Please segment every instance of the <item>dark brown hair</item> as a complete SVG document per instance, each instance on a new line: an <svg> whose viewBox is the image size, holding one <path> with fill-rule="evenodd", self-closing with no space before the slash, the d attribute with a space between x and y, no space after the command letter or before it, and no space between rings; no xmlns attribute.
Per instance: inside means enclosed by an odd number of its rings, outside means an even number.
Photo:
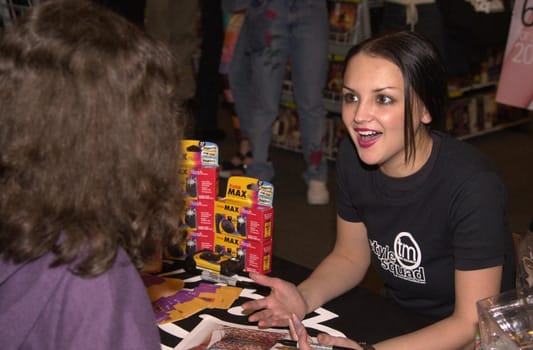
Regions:
<svg viewBox="0 0 533 350"><path fill-rule="evenodd" d="M174 61L169 51L135 26L110 11L90 2L72 0L68 1L47 1L31 10L11 31L4 33L0 43L0 257L20 264L52 252L57 256L53 265L73 263L73 271L82 276L96 276L106 271L113 264L119 245L125 249L136 266L140 267L152 255L157 244L180 241L177 231L180 203L177 179L178 144L184 128L175 93L177 81Z"/></svg>

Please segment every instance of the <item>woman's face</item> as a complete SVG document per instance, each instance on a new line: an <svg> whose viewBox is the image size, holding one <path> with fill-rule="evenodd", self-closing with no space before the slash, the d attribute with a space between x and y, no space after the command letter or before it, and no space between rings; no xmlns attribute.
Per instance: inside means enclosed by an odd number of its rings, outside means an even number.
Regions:
<svg viewBox="0 0 533 350"><path fill-rule="evenodd" d="M404 80L400 69L390 61L383 58L369 55L365 53L359 53L350 59L345 71L343 91L342 118L350 136L355 143L359 156L364 163L371 165L377 165L387 174L393 176L405 175L406 168L404 142L404 109L405 101ZM425 111L414 113L414 120L415 136L419 133L421 123L428 123L431 119Z"/></svg>

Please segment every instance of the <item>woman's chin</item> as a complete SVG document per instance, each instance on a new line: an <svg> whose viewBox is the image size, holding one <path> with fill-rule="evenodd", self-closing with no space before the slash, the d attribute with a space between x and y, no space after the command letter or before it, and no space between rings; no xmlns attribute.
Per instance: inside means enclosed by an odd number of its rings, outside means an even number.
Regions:
<svg viewBox="0 0 533 350"><path fill-rule="evenodd" d="M367 149L361 149L357 148L358 154L361 161L366 164L370 166L379 165L380 163L381 158L377 156L374 152L371 152Z"/></svg>

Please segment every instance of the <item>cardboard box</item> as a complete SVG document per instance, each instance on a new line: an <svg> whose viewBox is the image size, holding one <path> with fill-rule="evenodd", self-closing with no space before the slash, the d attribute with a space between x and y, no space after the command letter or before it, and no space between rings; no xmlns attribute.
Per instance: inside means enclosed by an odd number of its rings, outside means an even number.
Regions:
<svg viewBox="0 0 533 350"><path fill-rule="evenodd" d="M245 259L245 271L253 271L261 273L271 272L273 226L274 222L273 195L273 186L268 182L249 177L239 176L229 177L225 197L214 201L214 249L217 253Z"/></svg>
<svg viewBox="0 0 533 350"><path fill-rule="evenodd" d="M203 167L215 167L219 165L219 152L217 144L210 142L189 139L181 140L181 154L180 167L188 168Z"/></svg>
<svg viewBox="0 0 533 350"><path fill-rule="evenodd" d="M254 178L238 176L228 178L225 198L213 198L204 191L192 191L193 184L186 184L189 195L185 197L180 229L187 231L187 239L177 247L167 247L165 254L166 258L184 260L202 250L209 250L226 257L240 258L244 261L245 271L253 271L261 273L267 273L271 271L272 250L272 240L274 213L272 208L273 198L273 188L272 184ZM187 166L194 167L201 163L200 156L191 153L184 153L184 160L186 164L187 176L194 175L196 170L200 171L214 169L203 166L187 169ZM196 142L188 143L187 148L194 150L201 148ZM201 197L200 192L206 196ZM207 177L213 177L212 173Z"/></svg>
<svg viewBox="0 0 533 350"><path fill-rule="evenodd" d="M272 239L267 239L260 241L247 239L242 236L222 233L215 234L214 251L222 255L229 255L236 258L244 258L245 262L245 271L250 272L267 273L271 272L272 264Z"/></svg>
<svg viewBox="0 0 533 350"><path fill-rule="evenodd" d="M212 251L214 248L214 241L213 234L211 230L207 231L201 230L188 230L187 240L185 242L185 252L184 250L186 256L194 254L198 251L207 249Z"/></svg>
<svg viewBox="0 0 533 350"><path fill-rule="evenodd" d="M185 199L185 203L182 216L180 219L181 222L180 226L184 225L189 228L197 230L208 231L213 232L214 222L214 207L215 201L211 200L193 199L189 198Z"/></svg>
<svg viewBox="0 0 533 350"><path fill-rule="evenodd" d="M274 209L271 207L260 206L252 207L247 206L241 203L224 199L215 200L214 215L215 219L214 224L214 230L215 234L226 234L237 235L250 240L261 241L272 238L274 215Z"/></svg>
<svg viewBox="0 0 533 350"><path fill-rule="evenodd" d="M243 176L231 176L228 180L225 197L225 200L238 203L242 206L253 207L261 206L272 207L273 203L274 189L272 184L266 181L259 180L255 178Z"/></svg>
<svg viewBox="0 0 533 350"><path fill-rule="evenodd" d="M213 250L214 244L214 235L213 231L214 219L214 200L205 200L190 198L186 198L184 202L184 206L182 214L180 218L180 225L179 229L186 231L186 235L187 239L178 246L168 247L164 253L165 258L183 260L189 255L203 249Z"/></svg>
<svg viewBox="0 0 533 350"><path fill-rule="evenodd" d="M182 151L178 174L179 181L181 185L182 193L185 198L195 198L205 200L214 200L218 197L219 182L218 146L214 143L195 140L183 140L181 143Z"/></svg>
<svg viewBox="0 0 533 350"><path fill-rule="evenodd" d="M180 218L180 230L186 231L186 240L179 245L165 247L163 254L164 258L184 260L190 254L202 249L213 249L214 245L213 227L214 223L214 203L218 194L219 181L218 146L214 143L188 139L181 141L181 157L179 161L178 176L181 188L181 194L184 200L183 211Z"/></svg>
<svg viewBox="0 0 533 350"><path fill-rule="evenodd" d="M214 239L212 230L206 231L198 230L190 228L184 226L179 228L181 230L185 230L187 238L180 244L176 246L167 246L164 252L164 257L173 260L185 260L189 256L201 250L214 250Z"/></svg>

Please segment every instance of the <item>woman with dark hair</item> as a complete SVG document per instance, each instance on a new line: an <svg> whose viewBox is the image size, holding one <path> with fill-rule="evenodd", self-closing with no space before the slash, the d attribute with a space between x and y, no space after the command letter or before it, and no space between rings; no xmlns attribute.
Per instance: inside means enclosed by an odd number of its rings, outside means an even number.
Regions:
<svg viewBox="0 0 533 350"><path fill-rule="evenodd" d="M121 17L91 2L71 1L47 1L36 7L0 40L0 207L0 337L3 349L160 349L160 341L152 309L138 270L153 257L158 245L183 240L177 231L180 208L179 187L177 181L179 142L184 127L175 93L177 85L174 60L168 50Z"/></svg>
<svg viewBox="0 0 533 350"><path fill-rule="evenodd" d="M412 333L383 340L375 345L375 349L473 349L477 323L476 301L514 287L514 249L506 215L507 195L504 183L491 162L476 149L429 127L445 117L447 91L444 65L435 47L421 35L411 32L396 32L368 39L351 49L346 58L344 75L342 117L349 136L342 142L337 160L337 241L332 251L305 281L297 286L282 280L256 274L250 274L255 281L271 288L272 292L268 297L243 304L245 312L255 312L248 318L263 327L287 325L292 314L294 326L302 326L298 323L306 314L360 283L371 263L384 282L383 293L402 307L427 317L429 325ZM317 337L322 344L347 346L356 349L363 347L354 341L322 334ZM302 349L310 349L302 329L299 333ZM379 314L361 315L362 319L379 318Z"/></svg>

